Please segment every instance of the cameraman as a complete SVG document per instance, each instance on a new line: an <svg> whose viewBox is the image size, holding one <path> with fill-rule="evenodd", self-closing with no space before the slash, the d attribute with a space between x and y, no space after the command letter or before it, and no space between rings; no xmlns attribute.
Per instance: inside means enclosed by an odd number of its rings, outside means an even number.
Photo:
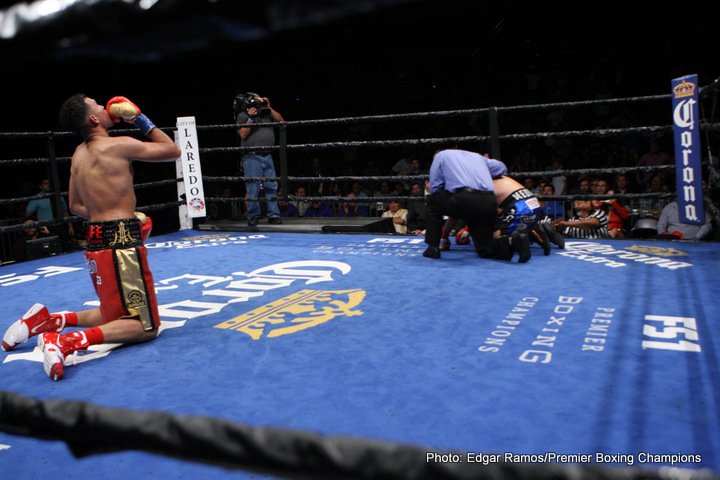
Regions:
<svg viewBox="0 0 720 480"><path fill-rule="evenodd" d="M271 146L275 144L275 134L273 126L255 126L254 123L279 122L284 121L283 116L272 108L269 101L266 97L260 97L255 94L249 94L246 98L243 107L237 115L237 123L240 127L238 131L242 146L255 147ZM271 152L253 151L243 152L242 163L245 177L276 177L275 169ZM247 217L249 226L257 226L261 213L258 198L260 181L246 181L247 201ZM277 181L264 181L263 185L267 202L268 224L281 224L279 209L277 203Z"/></svg>

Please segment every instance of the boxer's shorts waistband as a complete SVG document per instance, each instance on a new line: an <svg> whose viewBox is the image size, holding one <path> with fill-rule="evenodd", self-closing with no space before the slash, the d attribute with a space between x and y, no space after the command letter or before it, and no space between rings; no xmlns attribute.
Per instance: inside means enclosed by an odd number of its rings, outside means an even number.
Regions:
<svg viewBox="0 0 720 480"><path fill-rule="evenodd" d="M522 188L517 190L511 194L504 200L500 206L500 208L504 210L513 205L518 201L530 198L537 196L532 192L526 188Z"/></svg>
<svg viewBox="0 0 720 480"><path fill-rule="evenodd" d="M135 218L127 218L108 221L96 222L88 222L87 227L87 245L86 249L90 251L108 249L130 248L143 245L141 237L141 224L139 220Z"/></svg>

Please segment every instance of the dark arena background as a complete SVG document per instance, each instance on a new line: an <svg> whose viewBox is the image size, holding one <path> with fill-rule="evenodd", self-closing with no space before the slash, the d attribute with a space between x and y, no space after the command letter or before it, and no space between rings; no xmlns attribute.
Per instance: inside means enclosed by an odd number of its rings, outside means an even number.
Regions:
<svg viewBox="0 0 720 480"><path fill-rule="evenodd" d="M121 0L0 1L0 292L2 333L38 301L55 313L98 306L83 254L85 224L80 217L56 214L67 196L71 154L81 139L61 130L57 113L64 99L79 91L103 103L117 94L128 97L170 135L179 117L195 117L207 215L188 220L175 164L133 163L138 208L153 218L153 233L146 243L162 320L160 337L144 345L100 344L67 358L65 379L52 383L42 369L43 355L33 340L0 357L0 477L24 480L50 475L54 478L276 478L521 479L720 478L720 358L718 108L717 20L699 0L669 5L646 2L520 2L388 0L342 1ZM401 233L384 213L395 198L414 215L426 202L411 186L423 184L436 150L465 149L503 160L511 176L532 189L548 183L562 190L537 192L556 220L571 216L576 198L619 202L628 211L619 237L588 239L566 236L547 253L536 244L527 263L483 259L453 235L440 260L425 259L421 222ZM281 224L248 225L241 148L232 103L242 92L257 92L285 117L271 148L284 202L326 203L334 217L283 217ZM696 74L702 191L708 227L699 240L657 230L662 212L677 192L671 80ZM38 194L52 203L56 220L41 220L25 210ZM339 217L352 191L368 216ZM110 132L142 136L123 123ZM43 226L50 232L35 239L27 230ZM616 185L619 175L629 180L627 191ZM38 189L43 179L51 181L47 193Z"/></svg>

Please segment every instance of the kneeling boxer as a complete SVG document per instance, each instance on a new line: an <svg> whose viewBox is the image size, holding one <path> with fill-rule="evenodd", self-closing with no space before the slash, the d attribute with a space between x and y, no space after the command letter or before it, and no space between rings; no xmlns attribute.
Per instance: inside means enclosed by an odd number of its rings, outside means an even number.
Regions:
<svg viewBox="0 0 720 480"><path fill-rule="evenodd" d="M547 227L541 220L543 216L540 203L535 194L510 177L504 175L493 179L493 186L498 207L498 218L496 224L495 236L511 235L517 232L526 232L531 240L539 244L543 249L545 256L550 254L550 240L561 248L564 248L564 238L551 226ZM456 238L456 244L469 244L469 237L466 226L457 231ZM444 229L441 241L441 250L449 249L448 233Z"/></svg>
<svg viewBox="0 0 720 480"><path fill-rule="evenodd" d="M540 202L535 194L510 177L502 176L493 180L498 207L498 217L496 235L510 235L517 231L524 231L528 232L530 239L539 244L543 248L545 256L550 254L550 240L561 248L564 248L564 238L552 228L546 228L541 220L544 216Z"/></svg>
<svg viewBox="0 0 720 480"><path fill-rule="evenodd" d="M135 160L153 162L174 161L181 154L174 141L152 123L134 104L124 97L115 97L108 102L107 109L83 94L76 94L63 104L60 115L63 126L83 136L84 140L76 149L72 157L69 191L69 205L71 212L88 220L88 242L85 254L93 283L100 300L100 307L73 313L50 314L44 305L36 304L6 331L1 347L7 351L39 334L38 345L43 353L45 371L52 380L61 380L64 376L64 365L73 353L99 343L138 343L153 340L157 335L160 322L152 275L148 265L143 239L149 235L151 224L143 214L135 215L136 198L134 193L131 163ZM108 128L121 119L138 126L150 141L144 142L128 136L109 137ZM65 334L58 333L68 326L86 327L86 329Z"/></svg>
<svg viewBox="0 0 720 480"><path fill-rule="evenodd" d="M502 162L488 158L473 152L456 149L448 149L437 152L434 157L429 172L431 194L428 198L426 214L427 224L425 239L428 247L422 255L428 258L438 259L441 255L440 250L443 226L443 216L463 219L466 223L476 251L480 257L510 260L518 253L518 262L525 263L531 258L528 237L522 232L512 236L493 237L493 233L496 216L496 202L493 187L493 178L506 174L507 168Z"/></svg>

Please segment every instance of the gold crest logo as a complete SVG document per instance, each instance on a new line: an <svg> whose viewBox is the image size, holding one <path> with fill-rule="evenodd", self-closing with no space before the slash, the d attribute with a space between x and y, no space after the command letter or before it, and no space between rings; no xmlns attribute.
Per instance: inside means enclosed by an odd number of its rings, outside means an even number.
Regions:
<svg viewBox="0 0 720 480"><path fill-rule="evenodd" d="M694 83L686 81L681 82L673 88L673 92L676 99L681 98L689 97L694 95L696 86Z"/></svg>
<svg viewBox="0 0 720 480"><path fill-rule="evenodd" d="M108 244L112 246L118 244L123 245L136 242L136 240L126 228L125 222L120 222L117 231L115 232L113 241Z"/></svg>
<svg viewBox="0 0 720 480"><path fill-rule="evenodd" d="M126 298L127 306L130 308L141 308L146 306L145 297L142 291L136 290L132 290L127 294Z"/></svg>
<svg viewBox="0 0 720 480"><path fill-rule="evenodd" d="M314 327L327 322L337 317L345 316L349 317L363 315L362 311L355 309L365 298L366 292L360 289L344 290L332 290L322 291L306 289L275 301L217 325L216 328L240 331L248 335L254 340L258 340L264 336L268 338L274 338Z"/></svg>
<svg viewBox="0 0 720 480"><path fill-rule="evenodd" d="M625 249L646 254L664 257L681 256L685 256L689 255L685 252L671 248L636 245Z"/></svg>

